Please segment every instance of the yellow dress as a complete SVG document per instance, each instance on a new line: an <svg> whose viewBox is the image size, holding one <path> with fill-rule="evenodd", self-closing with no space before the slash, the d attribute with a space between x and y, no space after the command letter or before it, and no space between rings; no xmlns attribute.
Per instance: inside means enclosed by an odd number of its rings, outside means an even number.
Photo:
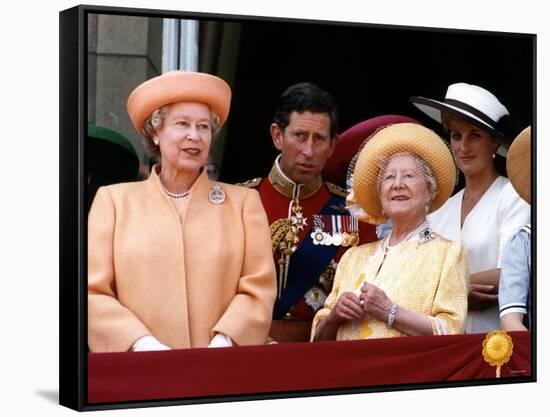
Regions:
<svg viewBox="0 0 550 417"><path fill-rule="evenodd" d="M385 249L383 240L352 248L345 253L338 266L332 291L327 298L323 308L314 317L311 336L312 341L318 323L326 317L335 306L338 299L345 292L354 292L359 295L363 281L371 283L383 290L389 298L401 308L430 316L434 335L456 334L463 333L467 309L468 279L466 253L460 244L445 239L433 232L432 238L427 240L415 238ZM337 331L337 340L350 340L395 337L407 335L397 330L388 328L387 323L371 318L344 322Z"/></svg>

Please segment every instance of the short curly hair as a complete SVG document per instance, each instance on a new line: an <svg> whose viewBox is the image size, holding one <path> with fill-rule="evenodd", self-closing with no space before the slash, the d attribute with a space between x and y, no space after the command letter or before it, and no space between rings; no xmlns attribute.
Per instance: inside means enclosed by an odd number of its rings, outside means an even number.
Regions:
<svg viewBox="0 0 550 417"><path fill-rule="evenodd" d="M428 162L427 162L417 154L409 152L399 152L389 155L385 155L380 158L378 162L379 169L376 184L376 193L380 198L381 192L381 186L383 179L383 174L389 163L394 157L407 156L412 157L417 165L421 170L425 178L428 185L428 189L431 195L430 201L428 203L428 211L431 211L438 192L439 190L436 178L432 168Z"/></svg>
<svg viewBox="0 0 550 417"><path fill-rule="evenodd" d="M156 161L160 161L160 147L154 143L153 138L157 131L161 129L165 119L172 105L173 104L167 104L158 109L154 110L151 114L145 121L143 125L142 132L144 137L143 142L146 151L151 158ZM220 117L215 113L211 111L212 135L213 139L217 134L221 127Z"/></svg>

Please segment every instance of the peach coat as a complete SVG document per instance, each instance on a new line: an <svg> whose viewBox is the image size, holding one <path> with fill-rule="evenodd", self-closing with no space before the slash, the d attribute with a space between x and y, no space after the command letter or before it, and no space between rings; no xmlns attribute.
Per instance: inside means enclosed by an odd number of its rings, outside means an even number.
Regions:
<svg viewBox="0 0 550 417"><path fill-rule="evenodd" d="M91 352L128 351L136 340L146 335L153 335L162 343L174 348L206 347L216 331L227 335L238 345L261 344L267 338L276 291L276 283L268 222L257 191L242 187L211 182L204 171L192 187L186 215L182 224L173 204L161 189L159 178L154 169L149 179L141 182L118 184L99 188L88 217L88 341ZM220 185L226 196L223 204L213 204L208 197L214 184Z"/></svg>

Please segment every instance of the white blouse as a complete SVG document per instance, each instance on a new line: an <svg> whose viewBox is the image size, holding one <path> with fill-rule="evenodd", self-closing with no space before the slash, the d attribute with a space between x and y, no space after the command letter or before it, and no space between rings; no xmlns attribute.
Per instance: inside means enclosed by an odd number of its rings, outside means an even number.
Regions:
<svg viewBox="0 0 550 417"><path fill-rule="evenodd" d="M530 207L516 192L507 178L498 176L467 216L462 227L460 225L462 201L464 190L459 191L444 204L440 209L429 215L428 219L433 230L448 239L461 243L467 249L469 273L471 274L500 267L504 246L510 237L523 225L530 223ZM484 310L469 310L466 322L466 333L483 333L500 328L498 305L495 305Z"/></svg>

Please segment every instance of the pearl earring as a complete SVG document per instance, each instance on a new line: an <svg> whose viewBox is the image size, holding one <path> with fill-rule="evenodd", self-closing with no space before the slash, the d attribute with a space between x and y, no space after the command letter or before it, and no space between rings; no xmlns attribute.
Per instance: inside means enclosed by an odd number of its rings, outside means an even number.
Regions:
<svg viewBox="0 0 550 417"><path fill-rule="evenodd" d="M492 155L493 160L494 158L495 160L496 155L494 152Z"/></svg>
<svg viewBox="0 0 550 417"><path fill-rule="evenodd" d="M154 140L154 143L157 147L159 145L159 141L158 140Z"/></svg>

